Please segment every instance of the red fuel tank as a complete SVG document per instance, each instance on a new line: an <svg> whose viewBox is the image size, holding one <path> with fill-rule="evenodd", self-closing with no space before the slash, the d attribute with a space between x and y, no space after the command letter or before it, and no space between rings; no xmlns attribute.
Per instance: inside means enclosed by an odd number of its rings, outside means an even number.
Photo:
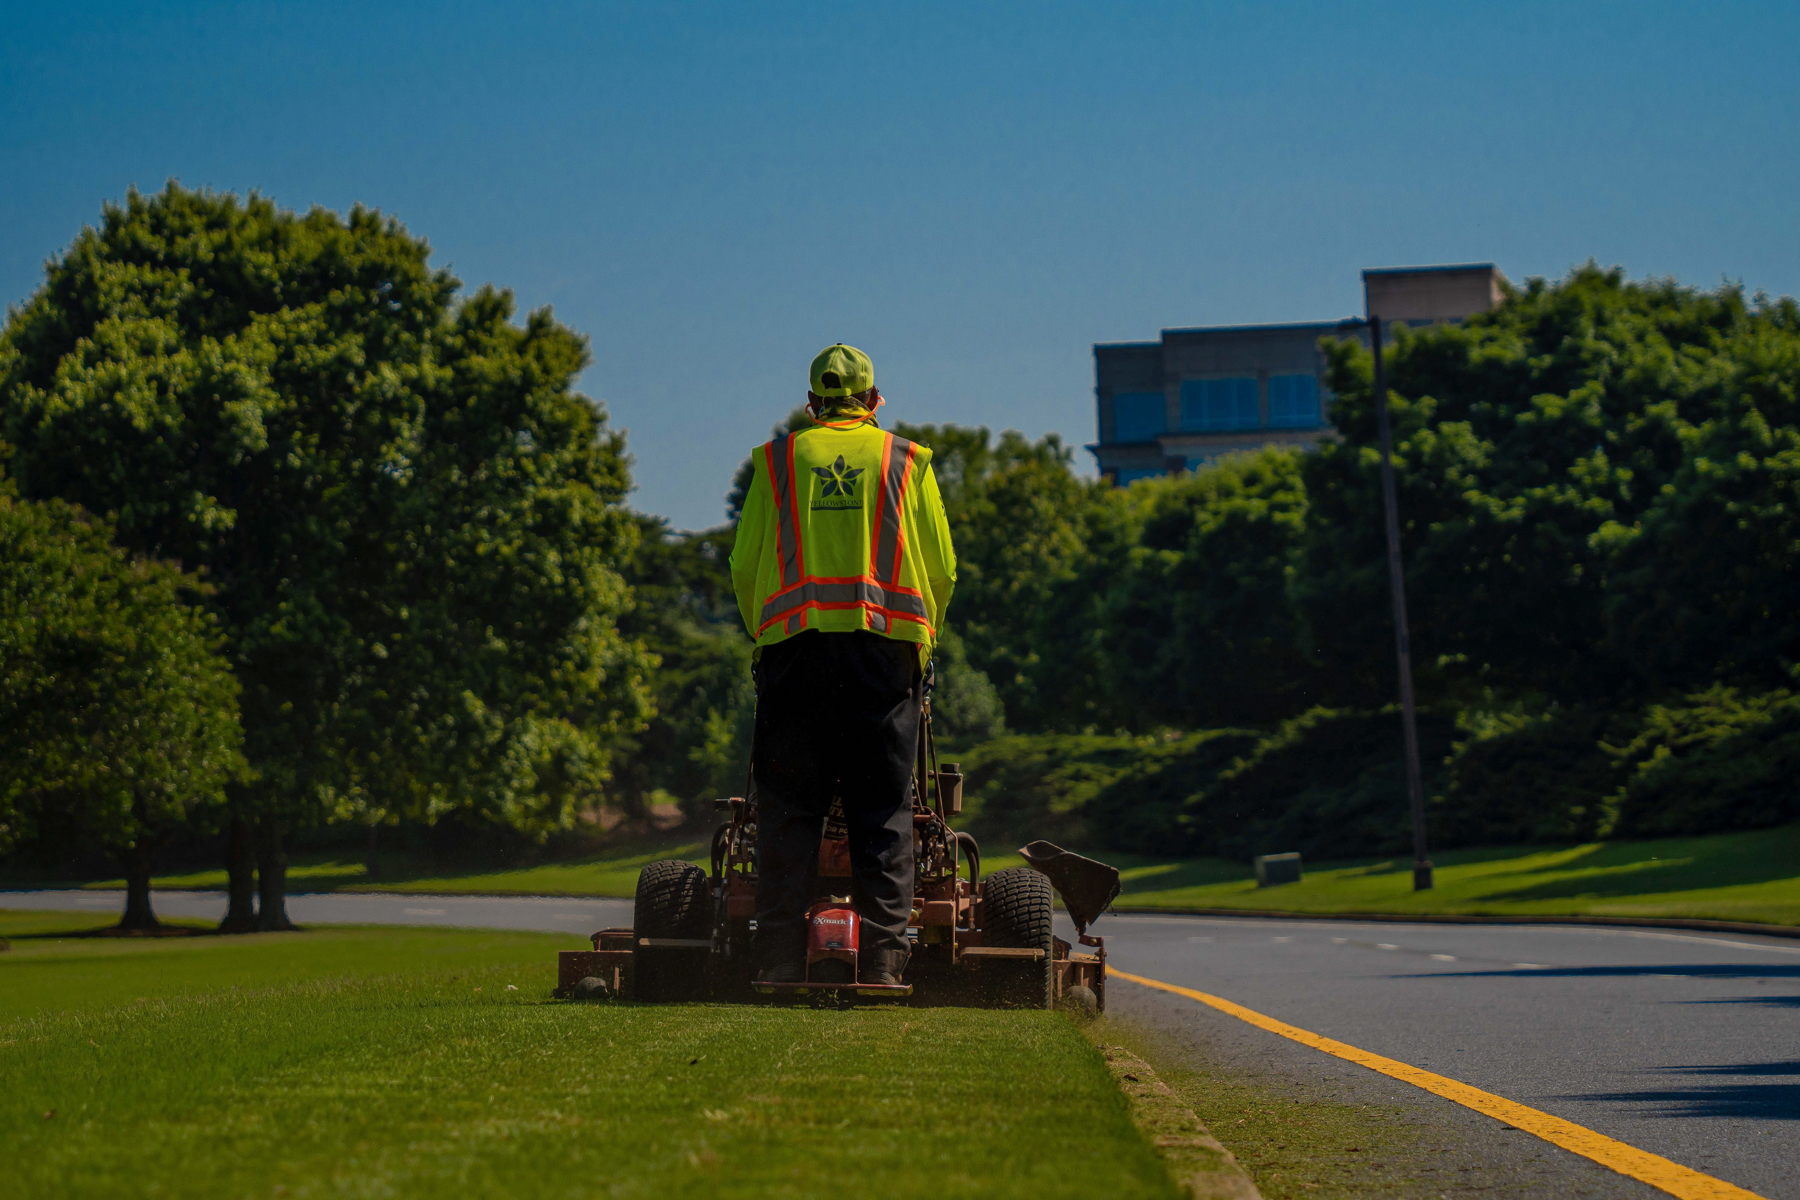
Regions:
<svg viewBox="0 0 1800 1200"><path fill-rule="evenodd" d="M832 983L854 982L856 978L860 925L859 917L846 898L833 897L816 902L808 912L807 978L809 982Z"/></svg>

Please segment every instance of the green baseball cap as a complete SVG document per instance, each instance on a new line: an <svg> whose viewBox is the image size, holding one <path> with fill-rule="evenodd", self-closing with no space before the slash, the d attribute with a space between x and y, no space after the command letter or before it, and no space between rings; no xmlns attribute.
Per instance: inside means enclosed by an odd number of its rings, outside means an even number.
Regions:
<svg viewBox="0 0 1800 1200"><path fill-rule="evenodd" d="M810 372L810 391L822 398L840 398L862 393L875 385L871 359L859 349L839 343L831 346L820 352L812 362Z"/></svg>

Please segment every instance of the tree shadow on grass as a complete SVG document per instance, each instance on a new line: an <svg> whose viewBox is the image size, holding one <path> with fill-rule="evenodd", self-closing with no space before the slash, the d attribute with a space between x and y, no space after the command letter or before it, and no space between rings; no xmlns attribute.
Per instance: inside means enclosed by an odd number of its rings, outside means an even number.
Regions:
<svg viewBox="0 0 1800 1200"><path fill-rule="evenodd" d="M1176 859L1089 849L1081 851L1121 869L1124 899L1135 893L1157 892L1254 880L1254 873L1250 863L1217 857ZM1309 877L1329 873L1337 880L1411 874L1411 858L1385 857L1308 861L1305 869ZM1432 855L1439 869L1507 860L1542 853L1551 848L1536 846L1511 846L1455 850Z"/></svg>
<svg viewBox="0 0 1800 1200"><path fill-rule="evenodd" d="M1254 876L1248 865L1218 858L1165 859L1096 851L1093 856L1121 870L1122 902L1137 893L1150 893L1252 880Z"/></svg>
<svg viewBox="0 0 1800 1200"><path fill-rule="evenodd" d="M1576 898L1636 897L1648 894L1706 890L1800 878L1800 824L1765 831L1700 838L1607 843L1589 849L1551 869L1560 872L1587 872L1486 895L1487 900L1517 902ZM1538 866L1521 872L1529 875L1546 869Z"/></svg>

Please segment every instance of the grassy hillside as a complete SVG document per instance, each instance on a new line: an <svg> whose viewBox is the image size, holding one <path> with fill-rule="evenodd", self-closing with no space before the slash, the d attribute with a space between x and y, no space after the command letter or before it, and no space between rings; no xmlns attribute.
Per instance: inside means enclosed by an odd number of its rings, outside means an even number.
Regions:
<svg viewBox="0 0 1800 1200"><path fill-rule="evenodd" d="M1120 906L1152 908L1212 908L1330 913L1457 914L1690 918L1800 925L1800 825L1763 832L1552 848L1524 847L1434 853L1436 887L1426 892L1412 892L1410 857L1310 865L1299 883L1259 889L1249 869L1217 860L1153 859L1113 856L1124 868L1125 890Z"/></svg>

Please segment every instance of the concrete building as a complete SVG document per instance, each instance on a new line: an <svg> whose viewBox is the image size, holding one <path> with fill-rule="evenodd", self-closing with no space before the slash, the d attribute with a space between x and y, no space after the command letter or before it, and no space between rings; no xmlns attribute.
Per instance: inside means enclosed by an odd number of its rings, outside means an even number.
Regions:
<svg viewBox="0 0 1800 1200"><path fill-rule="evenodd" d="M1091 446L1102 474L1121 484L1155 475L1193 469L1226 454L1274 445L1311 445L1334 434L1327 419L1331 397L1325 382L1325 360L1318 343L1324 337L1367 337L1358 320L1164 330L1157 342L1095 344L1098 442ZM1415 326L1457 320L1493 308L1504 295L1505 278L1492 263L1375 269L1363 271L1367 312Z"/></svg>

